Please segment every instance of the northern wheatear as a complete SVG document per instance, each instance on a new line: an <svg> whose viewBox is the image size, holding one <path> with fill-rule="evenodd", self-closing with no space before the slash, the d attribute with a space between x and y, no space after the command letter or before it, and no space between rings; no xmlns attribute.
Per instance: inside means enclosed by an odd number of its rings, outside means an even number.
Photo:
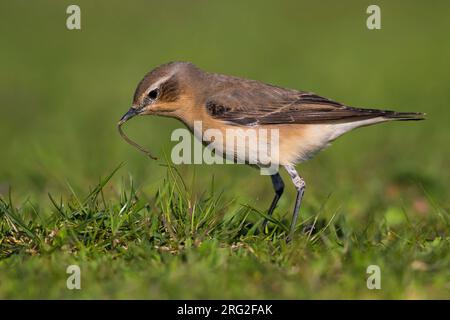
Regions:
<svg viewBox="0 0 450 320"><path fill-rule="evenodd" d="M305 182L298 174L294 165L306 161L341 135L355 128L393 120L424 120L424 113L401 112L373 109L367 109L350 107L312 93L283 88L251 80L205 72L188 62L172 62L160 66L145 75L138 85L135 92L132 106L119 122L120 125L136 115L157 115L180 119L201 141L205 130L214 129L224 132L229 129L264 129L277 130L279 139L276 155L272 155L271 162L284 167L291 178L297 193L289 235L290 239L294 232L305 187ZM275 190L275 194L267 215L272 215L285 187L279 172L270 175ZM254 146L247 146L242 150L232 150L233 157L248 160ZM226 139L219 139L214 146L215 151L222 155L228 154ZM195 121L202 121L202 132L193 129Z"/></svg>

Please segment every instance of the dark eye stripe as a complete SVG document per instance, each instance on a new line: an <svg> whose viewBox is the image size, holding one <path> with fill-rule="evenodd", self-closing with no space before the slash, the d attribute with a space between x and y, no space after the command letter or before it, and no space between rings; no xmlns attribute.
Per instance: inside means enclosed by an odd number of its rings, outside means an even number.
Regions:
<svg viewBox="0 0 450 320"><path fill-rule="evenodd" d="M180 89L179 85L177 81L174 77L172 77L165 82L161 84L160 89L161 90L159 99L162 101L167 102L172 102L178 100L178 98L180 94Z"/></svg>

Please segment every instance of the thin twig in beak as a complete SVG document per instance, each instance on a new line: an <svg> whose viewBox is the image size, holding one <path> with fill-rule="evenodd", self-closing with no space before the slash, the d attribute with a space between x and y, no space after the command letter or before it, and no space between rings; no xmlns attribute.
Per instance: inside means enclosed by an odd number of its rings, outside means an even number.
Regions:
<svg viewBox="0 0 450 320"><path fill-rule="evenodd" d="M126 114L118 123L117 125L119 133L124 140L131 145L136 148L140 151L145 154L150 158L154 160L157 160L157 157L153 156L151 152L141 146L129 138L128 137L123 131L121 127L127 120L131 119L131 117L128 117L127 119Z"/></svg>

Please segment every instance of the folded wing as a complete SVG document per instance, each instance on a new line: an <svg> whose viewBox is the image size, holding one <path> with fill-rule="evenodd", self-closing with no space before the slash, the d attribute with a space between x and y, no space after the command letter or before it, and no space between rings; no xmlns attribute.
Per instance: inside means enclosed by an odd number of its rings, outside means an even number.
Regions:
<svg viewBox="0 0 450 320"><path fill-rule="evenodd" d="M307 124L351 122L380 117L391 118L401 120L418 120L424 118L418 113L402 113L386 110L356 108L350 107L312 93L298 91L269 86L265 86L257 90L244 90L236 89L223 92L213 97L206 102L206 111L214 118L234 125L251 126L277 124Z"/></svg>

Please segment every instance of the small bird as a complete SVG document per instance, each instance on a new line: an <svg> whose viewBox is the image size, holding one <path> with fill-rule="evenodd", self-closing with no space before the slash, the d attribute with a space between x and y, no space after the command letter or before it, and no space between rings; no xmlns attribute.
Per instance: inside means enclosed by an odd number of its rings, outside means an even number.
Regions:
<svg viewBox="0 0 450 320"><path fill-rule="evenodd" d="M292 239L295 229L306 184L295 168L296 164L306 161L343 134L359 127L395 120L423 120L425 114L416 112L398 112L386 110L357 108L348 106L312 93L279 87L252 80L206 72L189 62L170 62L154 69L145 75L136 88L132 106L120 120L119 125L137 115L155 115L175 118L183 122L195 136L205 143L203 133L209 129L219 130L226 137L225 131L229 129L278 129L278 153L270 160L285 168L297 191L288 240ZM275 172L271 176L275 194L268 211L268 216L272 215L284 190L284 183L279 173ZM248 163L251 151L248 146L243 150L231 150L235 158L240 158ZM214 146L215 151L224 156L228 151L225 139L217 139ZM201 121L202 128L199 133L194 127L195 121ZM258 167L257 158L254 166ZM268 223L266 218L263 227Z"/></svg>

